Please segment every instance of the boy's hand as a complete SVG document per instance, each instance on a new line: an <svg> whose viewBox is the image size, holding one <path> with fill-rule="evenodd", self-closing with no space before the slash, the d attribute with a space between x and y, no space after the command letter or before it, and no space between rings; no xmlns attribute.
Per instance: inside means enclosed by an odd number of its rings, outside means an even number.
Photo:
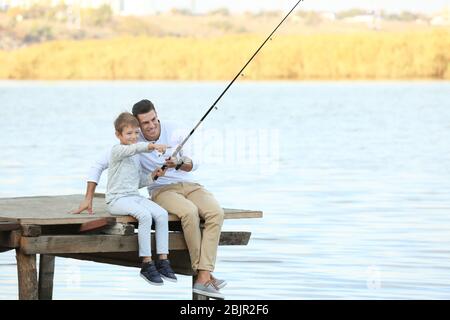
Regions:
<svg viewBox="0 0 450 320"><path fill-rule="evenodd" d="M152 179L155 180L153 179L157 176L159 177L164 176L167 170L168 169L163 170L160 168L158 168L154 170L151 175Z"/></svg>
<svg viewBox="0 0 450 320"><path fill-rule="evenodd" d="M151 144L151 150L155 150L159 152L164 154L168 148L168 146L166 145L155 144Z"/></svg>
<svg viewBox="0 0 450 320"><path fill-rule="evenodd" d="M82 213L85 210L87 210L88 214L94 214L94 213L92 209L92 200L86 199L78 206L80 207L76 210L71 211L70 213L74 214L78 214Z"/></svg>

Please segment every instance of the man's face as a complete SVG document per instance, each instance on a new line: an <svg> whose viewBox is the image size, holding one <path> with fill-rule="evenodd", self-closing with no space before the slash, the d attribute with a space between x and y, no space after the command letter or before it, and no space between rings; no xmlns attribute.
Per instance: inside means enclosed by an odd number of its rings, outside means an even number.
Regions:
<svg viewBox="0 0 450 320"><path fill-rule="evenodd" d="M153 110L147 113L137 115L138 120L140 125L141 131L146 139L150 141L157 141L160 135L160 125L156 112Z"/></svg>

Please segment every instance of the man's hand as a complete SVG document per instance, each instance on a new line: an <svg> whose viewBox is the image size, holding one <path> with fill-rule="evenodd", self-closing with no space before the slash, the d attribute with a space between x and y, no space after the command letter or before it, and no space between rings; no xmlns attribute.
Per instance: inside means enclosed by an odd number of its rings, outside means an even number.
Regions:
<svg viewBox="0 0 450 320"><path fill-rule="evenodd" d="M92 207L93 199L95 192L95 191L97 184L96 182L88 181L87 186L86 192L84 200L80 203L79 208L76 210L71 211L70 213L75 214L79 214L85 210L87 210L89 215L90 214L94 214Z"/></svg>
<svg viewBox="0 0 450 320"><path fill-rule="evenodd" d="M93 210L92 209L92 199L84 199L80 204L78 209L76 210L71 211L72 214L79 214L83 212L85 210L87 210L88 214L94 214Z"/></svg>
<svg viewBox="0 0 450 320"><path fill-rule="evenodd" d="M168 168L175 168L177 166L179 159L178 161L177 157L171 157L167 158L165 162L165 166Z"/></svg>

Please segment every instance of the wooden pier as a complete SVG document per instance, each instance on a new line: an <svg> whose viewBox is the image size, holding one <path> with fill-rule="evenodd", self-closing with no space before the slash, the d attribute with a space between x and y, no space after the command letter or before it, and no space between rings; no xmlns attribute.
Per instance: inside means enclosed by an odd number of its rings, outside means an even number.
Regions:
<svg viewBox="0 0 450 320"><path fill-rule="evenodd" d="M51 300L53 295L53 285L55 257L60 257L77 259L130 267L140 267L140 260L138 254L138 240L135 231L138 227L137 221L132 216L113 216L107 212L103 194L96 194L93 203L94 215L84 214L71 214L70 211L78 207L84 197L83 195L7 198L0 199L0 252L16 249L19 299L34 300ZM169 213L169 246L171 263L175 273L193 276L190 260L179 219L174 215ZM219 245L247 245L252 233L235 231L231 232L222 231ZM225 209L225 219L260 218L264 214L260 211ZM192 297L195 301L208 298L194 293ZM152 254L155 250L155 244L154 233L152 233ZM36 264L36 254L40 255L39 269Z"/></svg>

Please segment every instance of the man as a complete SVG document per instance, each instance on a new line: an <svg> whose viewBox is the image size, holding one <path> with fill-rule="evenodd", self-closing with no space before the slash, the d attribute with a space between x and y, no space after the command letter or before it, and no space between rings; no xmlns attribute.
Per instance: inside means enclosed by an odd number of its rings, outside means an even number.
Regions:
<svg viewBox="0 0 450 320"><path fill-rule="evenodd" d="M147 187L152 200L171 213L175 214L180 218L193 269L198 274L192 290L196 293L215 298L224 298L223 294L218 290L226 285L225 281L213 277L211 273L214 269L220 235L224 217L224 211L212 194L205 189L201 184L195 183L191 176L191 172L197 168L198 164L190 158L186 152L182 150L179 157L165 159L154 153L142 153L139 157L144 172L150 173L166 164L167 168L162 176L157 179L153 184ZM139 120L140 132L139 142L149 142L171 146L179 145L184 137L179 134L180 130L170 123L160 123L154 105L148 100L141 100L133 106L132 113ZM102 158L97 161L91 169L89 174L85 199L74 213L78 214L85 210L92 215L92 202L96 187L100 179L102 172L109 166L109 154L105 154ZM200 218L204 219L204 229L202 234L200 228Z"/></svg>

